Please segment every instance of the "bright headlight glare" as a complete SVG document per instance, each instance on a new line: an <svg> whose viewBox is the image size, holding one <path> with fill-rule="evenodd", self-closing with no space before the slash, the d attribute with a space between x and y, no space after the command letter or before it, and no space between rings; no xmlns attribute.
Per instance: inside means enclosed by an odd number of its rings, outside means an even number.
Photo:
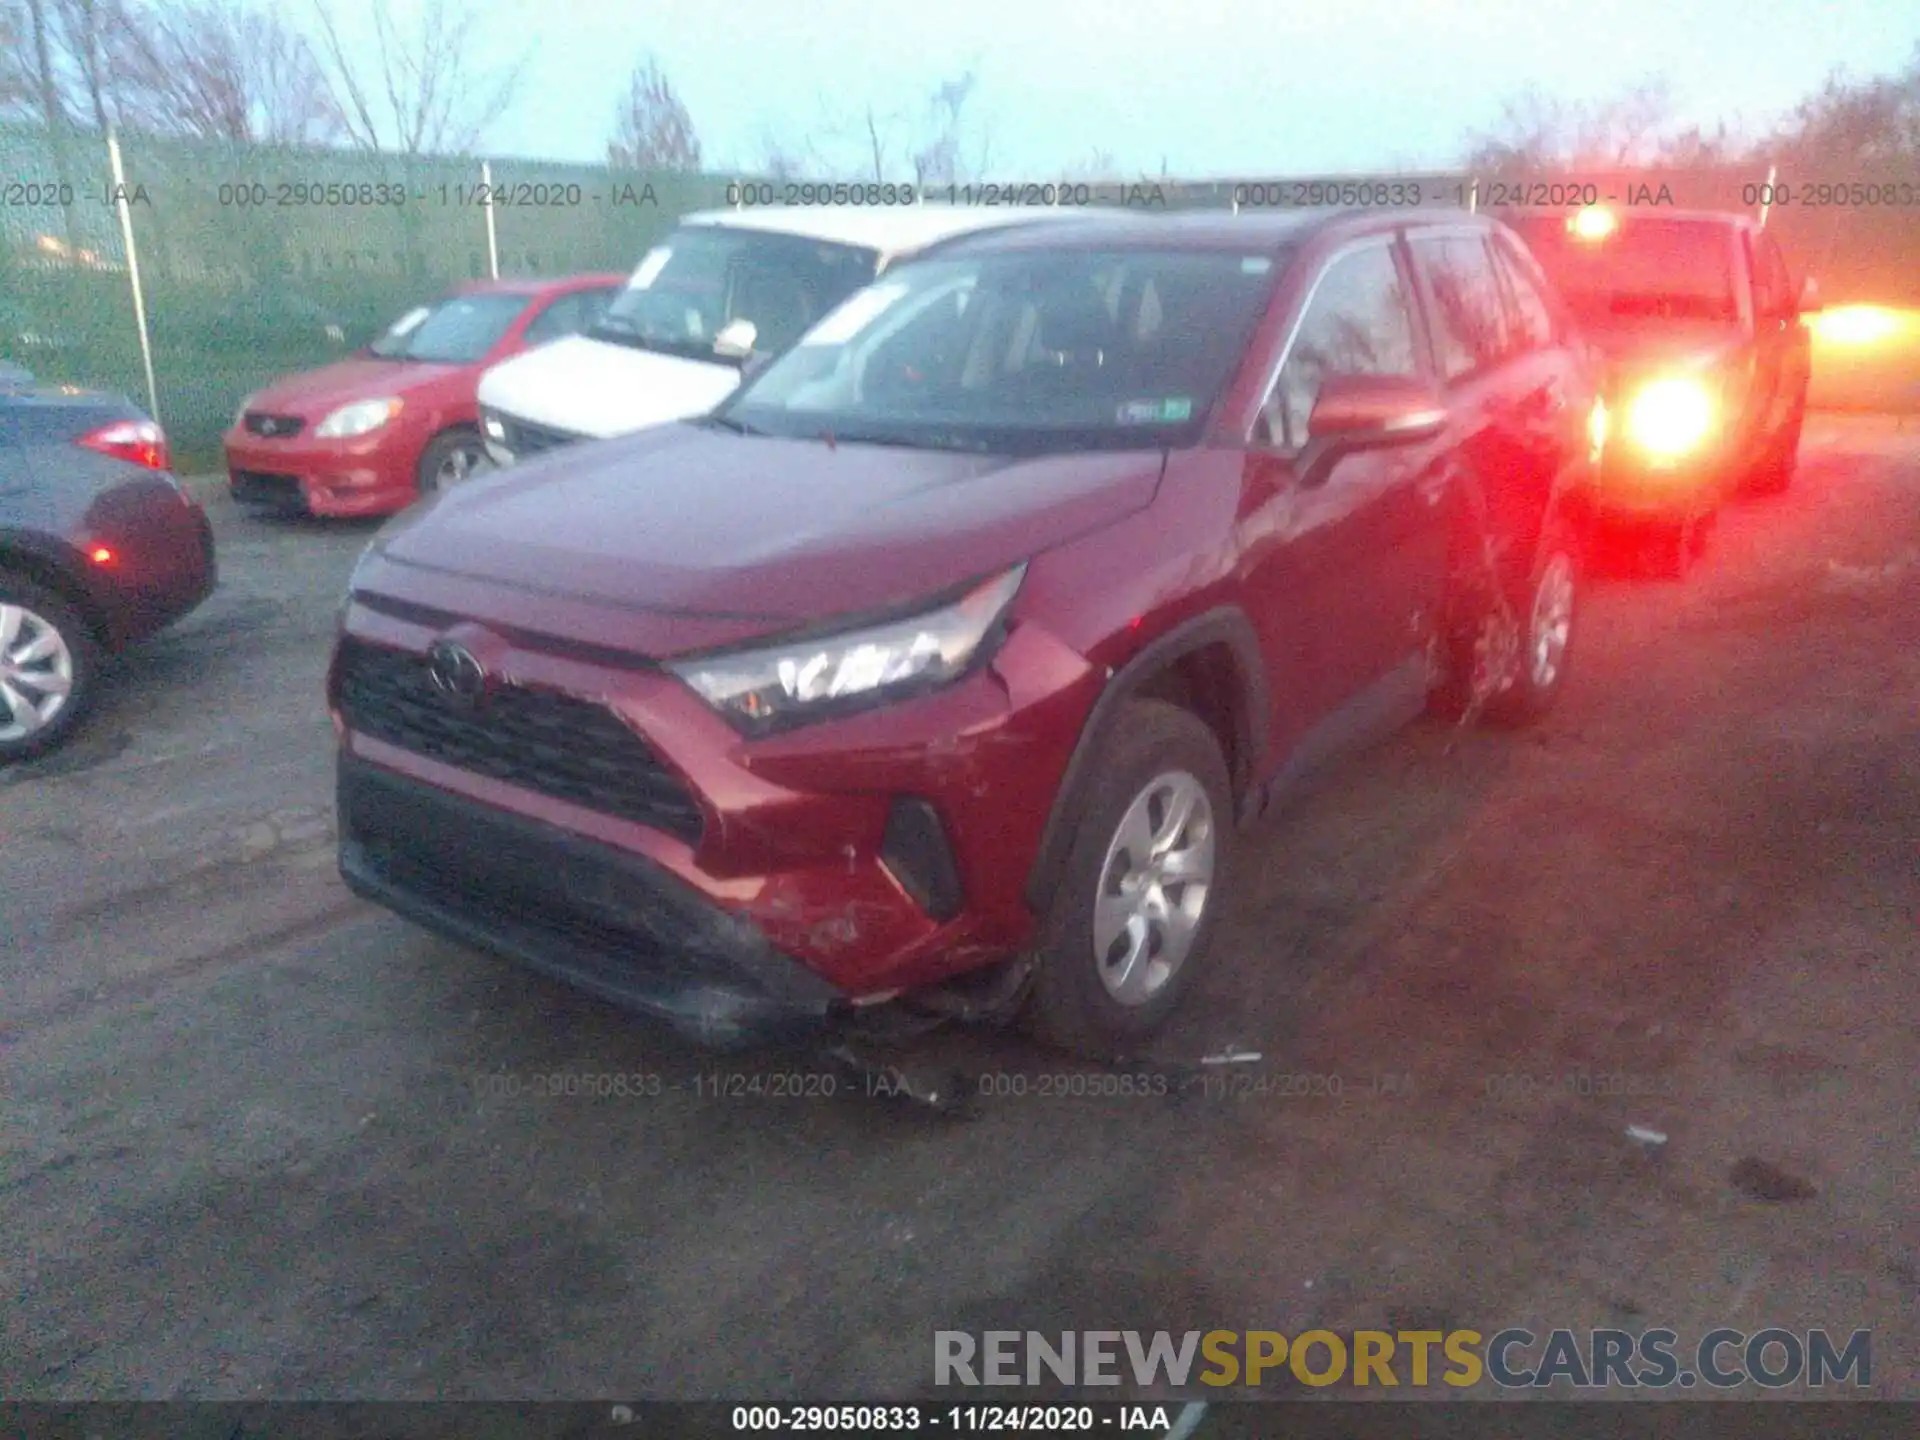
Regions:
<svg viewBox="0 0 1920 1440"><path fill-rule="evenodd" d="M1675 458L1698 450L1709 439L1715 427L1717 406L1714 393L1704 381L1690 377L1674 377L1651 382L1635 393L1628 410L1626 429L1637 446L1656 458Z"/></svg>
<svg viewBox="0 0 1920 1440"><path fill-rule="evenodd" d="M385 425L401 411L401 400L389 397L358 402L341 407L328 414L314 431L315 438L349 438L369 433Z"/></svg>
<svg viewBox="0 0 1920 1440"><path fill-rule="evenodd" d="M921 615L830 636L684 662L669 668L716 709L749 728L769 727L846 705L934 687L963 675L1012 602L1025 573L1024 563L975 587L957 601Z"/></svg>
<svg viewBox="0 0 1920 1440"><path fill-rule="evenodd" d="M1611 418L1604 400L1596 398L1588 418L1588 436L1590 447L1590 460L1597 463L1603 458L1610 431Z"/></svg>

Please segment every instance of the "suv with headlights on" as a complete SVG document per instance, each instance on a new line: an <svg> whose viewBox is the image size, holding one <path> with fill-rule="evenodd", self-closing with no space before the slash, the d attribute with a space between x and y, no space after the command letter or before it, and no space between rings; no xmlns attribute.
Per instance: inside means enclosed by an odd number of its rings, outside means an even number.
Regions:
<svg viewBox="0 0 1920 1440"><path fill-rule="evenodd" d="M855 1016L887 1001L935 1015L1029 1012L1045 1035L1082 1054L1122 1054L1165 1021L1200 966L1231 883L1234 833L1314 770L1459 694L1512 722L1544 713L1566 675L1580 568L1560 497L1587 483L1595 380L1550 289L1514 237L1482 215L1299 214L1066 220L967 239L859 291L710 415L493 472L401 519L369 548L353 575L327 683L339 730L340 868L350 888L442 933L507 955L717 1043Z"/></svg>
<svg viewBox="0 0 1920 1440"><path fill-rule="evenodd" d="M1810 337L1799 317L1818 308L1811 282L1796 290L1777 242L1759 225L1743 215L1652 207L1620 210L1592 206L1581 211L1518 211L1501 217L1523 237L1604 359L1608 421L1604 463L1593 499L1596 518L1637 531L1657 569L1680 579L1698 556L1721 503L1734 492L1777 493L1788 488L1795 467L1810 378Z"/></svg>

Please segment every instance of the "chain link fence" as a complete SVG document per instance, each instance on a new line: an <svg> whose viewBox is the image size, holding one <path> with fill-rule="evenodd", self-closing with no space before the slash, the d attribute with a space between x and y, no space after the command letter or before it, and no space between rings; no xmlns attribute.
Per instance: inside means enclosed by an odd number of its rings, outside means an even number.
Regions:
<svg viewBox="0 0 1920 1440"><path fill-rule="evenodd" d="M112 387L156 406L186 464L209 464L239 398L274 377L348 355L404 310L459 283L491 276L555 276L594 270L625 271L688 211L831 202L898 203L905 186L771 181L755 177L614 172L603 166L214 145L124 137L117 185L109 144L98 137L0 127L0 356L51 380ZM1797 271L1820 276L1827 299L1920 305L1920 204L1843 203L1846 186L1908 177L1792 177L1749 166L1708 170L1514 177L1452 173L1184 182L1170 178L1029 185L963 184L924 187L915 200L964 205L1116 206L1150 212L1196 209L1255 211L1321 206L1497 208L1514 204L1652 204L1756 212L1769 198L1768 220ZM135 300L137 268L156 391L149 397Z"/></svg>

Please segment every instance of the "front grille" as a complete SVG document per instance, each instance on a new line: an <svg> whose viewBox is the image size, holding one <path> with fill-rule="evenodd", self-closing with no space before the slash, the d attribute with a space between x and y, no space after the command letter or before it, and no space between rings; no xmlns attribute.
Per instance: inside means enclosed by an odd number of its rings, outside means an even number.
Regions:
<svg viewBox="0 0 1920 1440"><path fill-rule="evenodd" d="M234 499L245 503L295 508L304 506L304 497L300 481L297 476L238 470L233 470L230 476L230 492Z"/></svg>
<svg viewBox="0 0 1920 1440"><path fill-rule="evenodd" d="M712 937L661 890L649 865L601 846L449 802L441 792L422 792L362 770L341 771L340 822L343 840L357 847L379 879L492 929L536 934L605 958L610 979L685 982L731 976L704 954Z"/></svg>
<svg viewBox="0 0 1920 1440"><path fill-rule="evenodd" d="M523 458L578 442L586 437L562 430L536 425L501 414L499 418L505 432L504 445L516 458Z"/></svg>
<svg viewBox="0 0 1920 1440"><path fill-rule="evenodd" d="M345 639L339 659L339 704L346 722L356 732L458 768L660 830L697 845L704 829L700 812L687 788L636 733L604 706L568 696L512 685L496 685L478 708L461 709L433 685L423 657Z"/></svg>
<svg viewBox="0 0 1920 1440"><path fill-rule="evenodd" d="M252 412L247 412L244 417L244 428L252 435L263 438L288 438L298 435L304 429L305 421L299 417Z"/></svg>

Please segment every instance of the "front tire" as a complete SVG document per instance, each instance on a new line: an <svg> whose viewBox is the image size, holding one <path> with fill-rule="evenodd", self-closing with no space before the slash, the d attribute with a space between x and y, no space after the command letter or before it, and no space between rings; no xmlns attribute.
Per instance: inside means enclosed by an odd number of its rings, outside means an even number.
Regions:
<svg viewBox="0 0 1920 1440"><path fill-rule="evenodd" d="M0 572L0 767L45 753L63 741L82 720L93 702L100 655L93 635L81 616L60 596L35 583Z"/></svg>
<svg viewBox="0 0 1920 1440"><path fill-rule="evenodd" d="M417 468L417 490L422 498L434 495L490 468L492 463L477 432L469 429L452 429L437 435L424 449Z"/></svg>
<svg viewBox="0 0 1920 1440"><path fill-rule="evenodd" d="M1210 729L1192 713L1162 701L1136 700L1124 703L1102 748L1072 839L1067 865L1044 921L1030 1017L1039 1036L1073 1054L1104 1061L1119 1059L1165 1024L1191 986L1207 952L1225 892L1232 822L1232 791L1220 744Z"/></svg>

